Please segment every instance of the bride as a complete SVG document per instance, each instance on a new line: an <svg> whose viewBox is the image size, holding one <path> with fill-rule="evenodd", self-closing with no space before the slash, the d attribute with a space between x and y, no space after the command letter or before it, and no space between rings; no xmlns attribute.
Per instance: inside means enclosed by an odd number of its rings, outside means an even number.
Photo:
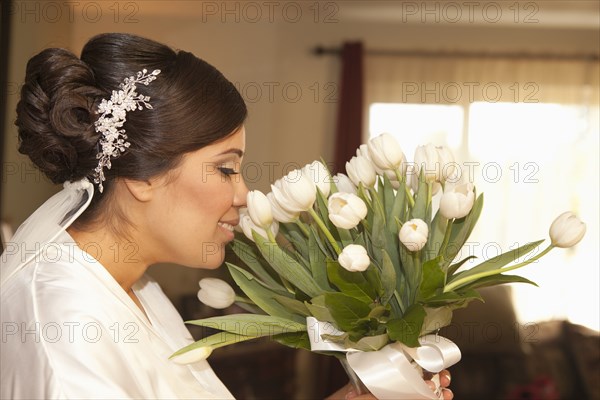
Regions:
<svg viewBox="0 0 600 400"><path fill-rule="evenodd" d="M205 360L182 366L168 359L171 353L193 341L182 320L157 283L144 273L152 263L171 262L195 268L217 269L223 262L226 244L234 238L233 228L238 222L238 208L245 205L247 188L239 172L245 148L246 105L235 87L213 66L185 51L175 51L154 41L128 34L102 34L91 39L82 50L81 59L65 49L46 49L29 60L17 112L20 149L53 182L65 188L42 205L19 229L2 255L1 296L2 345L0 398L172 398L223 399L232 397ZM353 398L349 385L330 398ZM449 386L449 374L445 370L441 376L442 386ZM452 398L451 391L444 389L444 398ZM369 394L354 398L373 399Z"/></svg>

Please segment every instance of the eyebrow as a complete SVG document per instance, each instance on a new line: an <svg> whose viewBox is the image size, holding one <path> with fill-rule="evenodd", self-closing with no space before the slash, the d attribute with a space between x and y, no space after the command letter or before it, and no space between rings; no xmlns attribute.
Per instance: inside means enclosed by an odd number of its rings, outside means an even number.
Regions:
<svg viewBox="0 0 600 400"><path fill-rule="evenodd" d="M241 158L244 156L244 151L240 150L242 149L234 148L229 148L222 152L217 155L234 154Z"/></svg>

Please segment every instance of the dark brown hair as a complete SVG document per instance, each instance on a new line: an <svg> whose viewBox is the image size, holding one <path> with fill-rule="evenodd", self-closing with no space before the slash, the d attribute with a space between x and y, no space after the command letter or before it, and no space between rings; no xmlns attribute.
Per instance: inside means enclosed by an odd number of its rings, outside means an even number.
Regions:
<svg viewBox="0 0 600 400"><path fill-rule="evenodd" d="M95 36L84 46L80 59L66 49L52 48L44 50L29 60L17 110L17 124L19 135L19 151L29 156L35 165L54 183L79 180L85 177L93 181L92 174L98 163L99 135L95 130L94 123L98 118L97 107L102 99L110 99L112 90L118 90L125 77L135 75L138 71L160 69L161 73L148 86L138 85L138 93L149 96L153 109L129 112L124 127L131 146L124 154L112 160L112 168L105 171L104 194L96 192L92 204L80 220L94 218L94 210L104 198L110 197L111 183L115 178L145 180L175 168L186 153L200 149L229 135L243 124L247 115L246 105L234 85L210 64L185 51L175 51L167 46L145 38L129 34L111 33Z"/></svg>

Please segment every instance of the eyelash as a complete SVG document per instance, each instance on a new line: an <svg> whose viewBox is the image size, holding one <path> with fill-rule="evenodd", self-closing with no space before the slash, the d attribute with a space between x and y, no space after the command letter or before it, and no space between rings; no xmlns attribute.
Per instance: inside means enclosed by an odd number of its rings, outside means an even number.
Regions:
<svg viewBox="0 0 600 400"><path fill-rule="evenodd" d="M217 168L225 175L227 176L236 175L240 173L231 168L221 167Z"/></svg>

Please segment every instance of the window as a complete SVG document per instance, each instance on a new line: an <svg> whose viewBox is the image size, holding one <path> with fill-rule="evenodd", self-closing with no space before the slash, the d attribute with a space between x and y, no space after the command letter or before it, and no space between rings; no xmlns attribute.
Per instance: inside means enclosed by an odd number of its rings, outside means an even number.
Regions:
<svg viewBox="0 0 600 400"><path fill-rule="evenodd" d="M472 254L480 259L486 259L532 240L548 238L548 228L555 217L567 210L574 210L587 224L586 238L573 249L556 249L540 261L516 272L540 284L539 288L527 285L512 285L517 315L522 323L564 318L597 330L600 326L597 308L590 310L588 305L600 303L597 287L600 277L598 266L600 262L597 249L599 225L598 197L599 145L598 110L579 106L545 103L508 103L474 102L467 106L451 105L373 103L369 110L369 135L374 136L382 132L394 134L402 146L408 159L412 160L415 148L428 142L446 145L454 151L457 162L470 164L464 166L480 192L485 193L485 205L478 224L461 256Z"/></svg>

